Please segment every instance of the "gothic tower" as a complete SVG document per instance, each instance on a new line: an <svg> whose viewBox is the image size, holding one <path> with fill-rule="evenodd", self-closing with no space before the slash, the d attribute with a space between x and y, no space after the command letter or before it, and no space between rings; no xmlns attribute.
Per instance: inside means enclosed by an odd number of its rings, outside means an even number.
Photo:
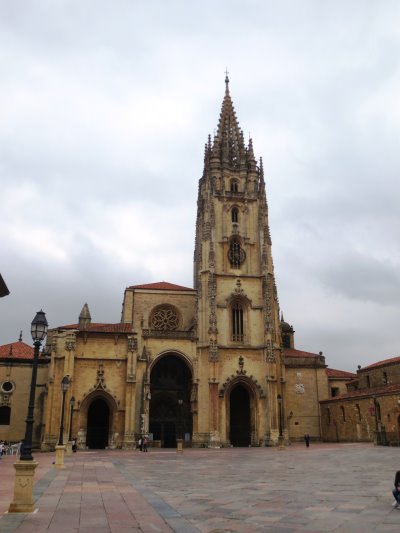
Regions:
<svg viewBox="0 0 400 533"><path fill-rule="evenodd" d="M193 435L194 441L208 435L213 445L265 445L274 444L285 435L284 418L284 371L282 356L279 309L271 250L271 243L262 160L258 164L255 158L251 138L247 146L236 116L229 90L229 78L225 78L226 87L217 130L213 139L209 136L205 149L203 176L199 182L194 261L194 287L197 292L196 309L198 346L197 351L198 401L202 406L197 436Z"/></svg>

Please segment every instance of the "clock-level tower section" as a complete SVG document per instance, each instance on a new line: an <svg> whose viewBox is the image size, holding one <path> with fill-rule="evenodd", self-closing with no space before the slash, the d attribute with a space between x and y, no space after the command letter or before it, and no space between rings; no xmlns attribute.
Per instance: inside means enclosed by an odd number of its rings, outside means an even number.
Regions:
<svg viewBox="0 0 400 533"><path fill-rule="evenodd" d="M209 440L209 444L242 446L275 444L285 435L284 418L284 370L282 365L279 308L273 266L267 204L262 162L256 162L251 138L246 146L236 115L229 90L229 78L225 78L226 87L217 130L212 140L210 135L205 150L203 175L199 182L194 261L194 286L197 291L198 379L199 404L202 408L198 418L198 434L193 435L194 441Z"/></svg>

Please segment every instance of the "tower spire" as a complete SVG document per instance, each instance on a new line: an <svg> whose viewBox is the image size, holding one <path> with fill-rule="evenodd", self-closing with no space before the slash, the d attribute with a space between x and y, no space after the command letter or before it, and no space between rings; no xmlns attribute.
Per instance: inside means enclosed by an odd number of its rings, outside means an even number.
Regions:
<svg viewBox="0 0 400 533"><path fill-rule="evenodd" d="M225 71L225 93L222 105L217 131L214 137L214 141L212 149L213 156L217 158L222 166L227 166L230 168L239 168L241 164L245 164L246 160L246 150L244 142L243 134L239 126L235 111L229 90L229 83L228 70Z"/></svg>

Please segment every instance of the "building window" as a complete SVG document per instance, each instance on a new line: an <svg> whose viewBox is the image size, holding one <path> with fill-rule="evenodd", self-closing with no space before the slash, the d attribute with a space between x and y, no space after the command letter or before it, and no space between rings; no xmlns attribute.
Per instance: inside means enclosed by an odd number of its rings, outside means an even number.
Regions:
<svg viewBox="0 0 400 533"><path fill-rule="evenodd" d="M244 315L243 308L240 302L234 302L231 308L232 330L232 340L235 342L243 342L244 338Z"/></svg>
<svg viewBox="0 0 400 533"><path fill-rule="evenodd" d="M1 406L0 409L0 425L10 425L11 409L9 406Z"/></svg>
<svg viewBox="0 0 400 533"><path fill-rule="evenodd" d="M15 387L14 383L13 383L9 381L6 381L1 384L1 390L6 393L8 394L14 391Z"/></svg>
<svg viewBox="0 0 400 533"><path fill-rule="evenodd" d="M370 383L370 377L371 376L367 375L366 376L367 387L370 388L371 384Z"/></svg>
<svg viewBox="0 0 400 533"><path fill-rule="evenodd" d="M172 331L177 330L179 325L179 317L176 309L172 306L164 305L157 308L153 313L150 320L151 328L155 330Z"/></svg>
<svg viewBox="0 0 400 533"><path fill-rule="evenodd" d="M378 421L381 421L381 408L379 402L376 402L376 416Z"/></svg>
<svg viewBox="0 0 400 533"><path fill-rule="evenodd" d="M356 414L359 422L360 420L361 422L361 412L359 404L356 404L355 408L356 410Z"/></svg>
<svg viewBox="0 0 400 533"><path fill-rule="evenodd" d="M286 334L285 333L282 337L282 344L283 348L291 349L290 340L290 335Z"/></svg>
<svg viewBox="0 0 400 533"><path fill-rule="evenodd" d="M241 247L239 240L235 239L231 239L228 255L229 260L232 268L239 269L242 263L244 262L246 255L244 251Z"/></svg>
<svg viewBox="0 0 400 533"><path fill-rule="evenodd" d="M238 223L238 208L234 207L231 211L231 217L232 223Z"/></svg>
<svg viewBox="0 0 400 533"><path fill-rule="evenodd" d="M334 397L339 396L340 392L340 391L339 387L331 387L331 397Z"/></svg>
<svg viewBox="0 0 400 533"><path fill-rule="evenodd" d="M383 384L386 384L384 385L388 384L388 379L387 372L383 372Z"/></svg>
<svg viewBox="0 0 400 533"><path fill-rule="evenodd" d="M238 184L237 180L231 180L230 185L230 191L233 192L238 192Z"/></svg>
<svg viewBox="0 0 400 533"><path fill-rule="evenodd" d="M340 408L341 412L342 420L344 423L346 420L345 413L345 409L342 405Z"/></svg>

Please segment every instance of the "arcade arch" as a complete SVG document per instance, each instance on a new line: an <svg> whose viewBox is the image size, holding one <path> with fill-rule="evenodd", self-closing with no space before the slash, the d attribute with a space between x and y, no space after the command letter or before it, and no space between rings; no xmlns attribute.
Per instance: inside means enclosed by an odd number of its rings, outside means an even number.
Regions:
<svg viewBox="0 0 400 533"><path fill-rule="evenodd" d="M184 357L174 352L168 352L159 357L151 368L150 377L150 390L151 396L149 410L149 432L152 433L153 439L162 447L168 448L175 447L177 438L191 439L192 431L191 395L192 383L192 371Z"/></svg>

